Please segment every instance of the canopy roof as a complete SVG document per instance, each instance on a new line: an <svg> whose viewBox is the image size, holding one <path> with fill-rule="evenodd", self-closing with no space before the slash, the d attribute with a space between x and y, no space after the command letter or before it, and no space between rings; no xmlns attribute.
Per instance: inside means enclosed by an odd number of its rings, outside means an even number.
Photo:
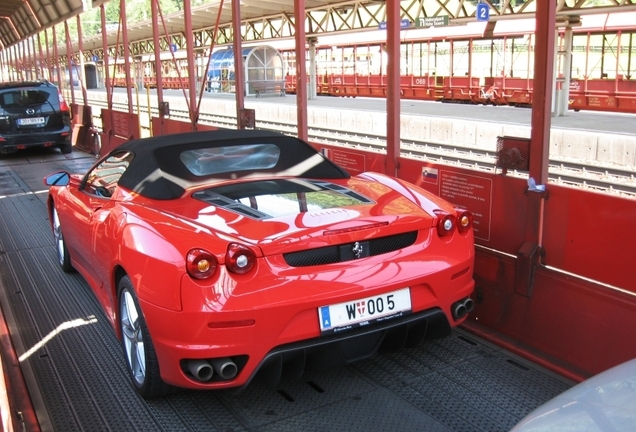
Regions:
<svg viewBox="0 0 636 432"><path fill-rule="evenodd" d="M8 47L42 30L63 22L83 12L83 0L0 0L0 50Z"/></svg>
<svg viewBox="0 0 636 432"><path fill-rule="evenodd" d="M0 0L0 51L39 32L52 26L59 24L84 12L83 0ZM247 20L274 15L285 14L294 15L294 0L240 0L241 20ZM214 0L209 3L192 8L192 23L194 29L209 28L215 21L220 1ZM130 41L152 39L152 21L146 21L128 27ZM183 17L183 11L165 15L167 31L171 34L182 33L186 32ZM223 6L220 20L220 24L227 24L232 22L231 0L225 0ZM344 0L305 0L305 5L307 9L342 3ZM108 45L114 45L118 43L117 32L108 32ZM92 0L92 7L97 7L104 3L117 0ZM100 37L89 38L101 47L102 42ZM87 45L88 50L96 47Z"/></svg>

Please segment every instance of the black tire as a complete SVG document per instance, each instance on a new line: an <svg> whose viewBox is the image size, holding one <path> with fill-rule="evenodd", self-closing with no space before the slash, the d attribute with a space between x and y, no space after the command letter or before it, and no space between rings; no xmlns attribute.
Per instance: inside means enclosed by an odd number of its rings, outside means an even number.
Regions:
<svg viewBox="0 0 636 432"><path fill-rule="evenodd" d="M52 212L52 222L55 245L59 264L63 271L69 273L74 271L66 244L63 235L61 224L58 213L55 207L53 205Z"/></svg>
<svg viewBox="0 0 636 432"><path fill-rule="evenodd" d="M127 368L135 391L145 399L149 399L165 395L171 390L170 386L164 383L160 376L160 371L157 356L131 281L129 277L125 275L118 284L119 300L119 323L122 336L121 341Z"/></svg>
<svg viewBox="0 0 636 432"><path fill-rule="evenodd" d="M72 153L73 149L73 147L71 143L67 143L65 144L61 144L59 147L62 154L68 154Z"/></svg>

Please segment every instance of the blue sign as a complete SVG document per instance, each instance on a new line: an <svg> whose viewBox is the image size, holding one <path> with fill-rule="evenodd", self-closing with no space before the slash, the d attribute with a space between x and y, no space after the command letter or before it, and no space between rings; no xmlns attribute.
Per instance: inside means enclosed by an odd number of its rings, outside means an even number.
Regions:
<svg viewBox="0 0 636 432"><path fill-rule="evenodd" d="M400 28L403 29L407 29L410 27L411 23L412 22L408 19L402 19L400 22ZM384 21L379 23L379 29L382 30L386 30L387 28L387 22Z"/></svg>
<svg viewBox="0 0 636 432"><path fill-rule="evenodd" d="M476 17L477 21L489 21L489 5L485 3L478 3L476 6Z"/></svg>
<svg viewBox="0 0 636 432"><path fill-rule="evenodd" d="M97 62L99 61L99 57L97 55L93 55L92 58L93 62Z"/></svg>
<svg viewBox="0 0 636 432"><path fill-rule="evenodd" d="M172 44L170 45L170 49L172 52L176 52L178 48L176 44Z"/></svg>

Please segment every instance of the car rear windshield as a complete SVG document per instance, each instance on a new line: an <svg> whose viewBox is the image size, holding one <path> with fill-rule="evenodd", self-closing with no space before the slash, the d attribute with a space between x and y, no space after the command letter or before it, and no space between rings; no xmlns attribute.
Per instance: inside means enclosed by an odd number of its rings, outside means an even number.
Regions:
<svg viewBox="0 0 636 432"><path fill-rule="evenodd" d="M193 174L197 176L205 176L233 172L261 170L273 168L278 162L280 155L280 151L279 147L273 144L248 144L244 145L238 145L190 150L185 151L180 154L180 159L187 169Z"/></svg>
<svg viewBox="0 0 636 432"><path fill-rule="evenodd" d="M52 109L57 103L57 94L44 89L12 89L0 92L0 107L6 110L17 109L22 109L32 107L38 107L44 105L50 105Z"/></svg>

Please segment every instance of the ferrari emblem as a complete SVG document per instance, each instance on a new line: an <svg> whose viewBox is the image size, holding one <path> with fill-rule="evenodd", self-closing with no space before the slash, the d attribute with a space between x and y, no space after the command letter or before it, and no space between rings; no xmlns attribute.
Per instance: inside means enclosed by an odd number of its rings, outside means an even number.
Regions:
<svg viewBox="0 0 636 432"><path fill-rule="evenodd" d="M355 242L352 251L355 257L358 259L361 257L363 251L363 247L359 242Z"/></svg>

